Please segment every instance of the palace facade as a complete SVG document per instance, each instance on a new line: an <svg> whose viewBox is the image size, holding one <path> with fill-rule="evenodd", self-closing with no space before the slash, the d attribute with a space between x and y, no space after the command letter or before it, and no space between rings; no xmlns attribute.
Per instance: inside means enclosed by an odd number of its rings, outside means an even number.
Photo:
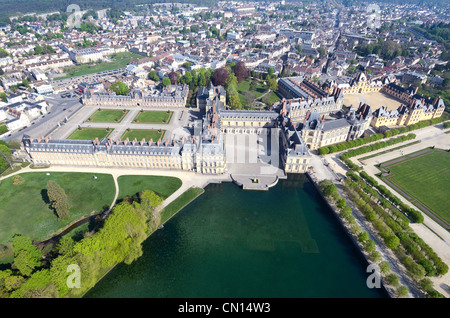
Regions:
<svg viewBox="0 0 450 318"><path fill-rule="evenodd" d="M184 84L182 85L169 85L159 90L153 91L146 95L140 90L136 89L132 91L127 95L116 95L115 92L110 91L104 92L95 92L92 90L87 90L82 97L82 104L87 105L95 106L128 107L163 108L185 108L189 89L188 85Z"/></svg>
<svg viewBox="0 0 450 318"><path fill-rule="evenodd" d="M302 122L306 116L308 111L318 113L321 115L327 115L338 111L342 108L344 96L342 90L338 88L334 88L328 93L304 77L289 77L279 79L278 84L278 91L286 98L274 104L273 107L278 109L282 109L293 122Z"/></svg>
<svg viewBox="0 0 450 318"><path fill-rule="evenodd" d="M384 86L382 91L391 96L401 100L406 104L399 107L397 109L388 111L386 107L382 107L374 111L371 125L377 128L383 126L389 127L394 126L411 125L421 121L441 117L445 109L445 105L443 99L439 97L433 99L417 94L417 89L410 86L406 89L393 83Z"/></svg>
<svg viewBox="0 0 450 318"><path fill-rule="evenodd" d="M342 84L338 86L342 89L344 95L351 94L367 93L374 92L379 92L383 87L391 82L388 77L379 78L377 79L369 80L366 73L360 72L347 84Z"/></svg>

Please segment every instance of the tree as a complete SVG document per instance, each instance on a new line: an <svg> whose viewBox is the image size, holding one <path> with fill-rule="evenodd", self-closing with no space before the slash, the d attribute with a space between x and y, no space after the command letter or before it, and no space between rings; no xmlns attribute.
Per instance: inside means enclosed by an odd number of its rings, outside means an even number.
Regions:
<svg viewBox="0 0 450 318"><path fill-rule="evenodd" d="M177 85L177 73L173 71L172 71L168 73L168 78L169 78L172 85Z"/></svg>
<svg viewBox="0 0 450 318"><path fill-rule="evenodd" d="M241 109L242 107L242 105L238 95L236 94L234 94L230 96L229 97L227 93L227 95L229 100L228 102L229 106L233 109Z"/></svg>
<svg viewBox="0 0 450 318"><path fill-rule="evenodd" d="M243 61L238 61L234 67L234 72L238 82L240 83L241 82L246 79L249 75L249 72Z"/></svg>
<svg viewBox="0 0 450 318"><path fill-rule="evenodd" d="M25 236L19 235L14 236L12 241L13 245L14 257L14 263L15 267L19 270L22 275L27 276L31 276L31 275L35 269L41 266L42 254L40 250L32 243L31 239Z"/></svg>
<svg viewBox="0 0 450 318"><path fill-rule="evenodd" d="M191 72L187 71L184 76L184 81L186 84L190 84L192 81L192 76Z"/></svg>
<svg viewBox="0 0 450 318"><path fill-rule="evenodd" d="M227 94L232 89L234 89L236 92L237 94L237 86L238 82L236 77L233 73L229 73L229 75L225 83L225 89L227 90Z"/></svg>
<svg viewBox="0 0 450 318"><path fill-rule="evenodd" d="M399 276L394 273L390 273L392 274L388 274L385 279L387 283L388 284L394 286L398 286L399 284Z"/></svg>
<svg viewBox="0 0 450 318"><path fill-rule="evenodd" d="M365 231L361 232L358 236L358 242L359 240L362 244L363 243L369 239L369 235L367 231Z"/></svg>
<svg viewBox="0 0 450 318"><path fill-rule="evenodd" d="M162 81L162 85L164 86L168 86L171 85L171 81L168 77L164 77Z"/></svg>
<svg viewBox="0 0 450 318"><path fill-rule="evenodd" d="M160 79L157 74L155 70L151 70L148 75L148 79L155 81L155 82L160 81Z"/></svg>
<svg viewBox="0 0 450 318"><path fill-rule="evenodd" d="M72 256L74 252L73 250L75 243L75 242L72 237L65 235L59 241L57 245L57 250L61 253L59 254Z"/></svg>
<svg viewBox="0 0 450 318"><path fill-rule="evenodd" d="M275 91L277 90L278 86L277 80L275 78L271 78L271 80L270 78L268 82L269 88L270 90Z"/></svg>
<svg viewBox="0 0 450 318"><path fill-rule="evenodd" d="M397 293L398 297L403 297L407 296L409 291L407 287L403 285L397 288Z"/></svg>
<svg viewBox="0 0 450 318"><path fill-rule="evenodd" d="M160 205L163 201L163 200L158 194L153 191L149 190L146 190L139 193L141 207L147 212L151 212L152 209Z"/></svg>
<svg viewBox="0 0 450 318"><path fill-rule="evenodd" d="M69 218L69 212L70 206L68 202L67 196L64 190L53 180L49 180L47 183L47 194L50 201L51 206L55 211L58 217L58 220L66 219Z"/></svg>
<svg viewBox="0 0 450 318"><path fill-rule="evenodd" d="M392 234L385 238L385 243L387 247L393 250L397 249L400 241L398 237L394 234Z"/></svg>
<svg viewBox="0 0 450 318"><path fill-rule="evenodd" d="M345 208L343 207L346 206L346 200L345 198L341 198L337 200L336 204L339 209Z"/></svg>
<svg viewBox="0 0 450 318"><path fill-rule="evenodd" d="M9 56L9 53L5 50L1 48L0 49L0 58L3 58Z"/></svg>
<svg viewBox="0 0 450 318"><path fill-rule="evenodd" d="M211 79L215 87L216 86L225 86L227 80L229 76L229 74L226 68L217 68L213 73Z"/></svg>
<svg viewBox="0 0 450 318"><path fill-rule="evenodd" d="M390 272L390 266L388 262L387 261L383 261L379 263L379 266L381 273L386 275L387 274Z"/></svg>
<svg viewBox="0 0 450 318"><path fill-rule="evenodd" d="M117 95L128 95L129 91L129 90L128 86L124 83L120 81L116 81L116 82L110 85L110 90L114 91Z"/></svg>
<svg viewBox="0 0 450 318"><path fill-rule="evenodd" d="M11 151L9 147L3 144L0 144L0 171L2 171L8 168L9 165L9 168L13 169L13 161Z"/></svg>
<svg viewBox="0 0 450 318"><path fill-rule="evenodd" d="M271 78L274 73L274 71L273 67L269 67L268 70L268 74Z"/></svg>

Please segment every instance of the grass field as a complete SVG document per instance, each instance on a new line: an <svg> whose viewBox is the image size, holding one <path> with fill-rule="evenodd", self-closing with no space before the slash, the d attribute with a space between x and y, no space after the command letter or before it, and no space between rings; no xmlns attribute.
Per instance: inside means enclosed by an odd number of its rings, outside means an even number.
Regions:
<svg viewBox="0 0 450 318"><path fill-rule="evenodd" d="M0 187L1 198L0 211L0 244L4 244L16 234L28 235L32 240L44 240L65 227L73 221L90 215L92 211L100 212L105 205L110 206L115 194L115 188L112 176L108 174L96 174L96 180L93 173L51 172L49 176L44 172L29 172L20 174L24 180L24 184L17 186L12 185L12 177L2 180ZM69 219L57 222L57 217L47 202L46 188L48 180L54 180L65 190L71 207Z"/></svg>
<svg viewBox="0 0 450 318"><path fill-rule="evenodd" d="M121 176L118 178L119 190L118 201L128 196L132 196L142 191L147 190L152 190L156 192L165 199L178 189L182 185L182 181L180 179L173 177L157 176L126 175L128 176Z"/></svg>
<svg viewBox="0 0 450 318"><path fill-rule="evenodd" d="M383 168L390 171L390 174L381 178L386 181L392 183L394 187L398 187L405 194L405 198L416 206L425 213L430 210L446 223L450 226L450 196L448 195L450 187L450 153L442 150L435 149L421 154L416 153L401 157L405 160L387 162L382 164Z"/></svg>
<svg viewBox="0 0 450 318"><path fill-rule="evenodd" d="M169 111L170 112L162 111L144 111L139 113L133 121L133 122L138 123L151 123L164 124L168 124L170 121L173 112Z"/></svg>
<svg viewBox="0 0 450 318"><path fill-rule="evenodd" d="M131 58L144 58L144 56L130 52L122 52L111 55L111 62L105 62L89 64L83 64L65 68L64 72L66 76L59 77L54 80L59 80L64 79L90 74L123 68L128 64Z"/></svg>
<svg viewBox="0 0 450 318"><path fill-rule="evenodd" d="M139 141L141 141L144 137L146 141L148 141L153 138L153 142L155 142L164 137L165 131L166 130L162 130L160 133L158 130L152 130L134 129L136 130L131 130L127 132L126 132L122 135L121 140L125 140L127 138L131 141L135 139L135 138Z"/></svg>
<svg viewBox="0 0 450 318"><path fill-rule="evenodd" d="M97 137L100 140L107 137L112 131L112 129L108 130L104 128L83 128L81 129L76 131L70 135L67 139L78 140L93 140Z"/></svg>
<svg viewBox="0 0 450 318"><path fill-rule="evenodd" d="M120 122L126 115L129 111L127 110L98 110L86 121L91 122L104 122L111 123Z"/></svg>

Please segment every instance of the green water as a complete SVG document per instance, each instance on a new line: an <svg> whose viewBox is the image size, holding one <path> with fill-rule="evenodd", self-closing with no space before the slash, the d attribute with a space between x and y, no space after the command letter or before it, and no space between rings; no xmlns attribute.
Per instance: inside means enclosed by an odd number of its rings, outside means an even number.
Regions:
<svg viewBox="0 0 450 318"><path fill-rule="evenodd" d="M119 264L84 297L120 297L195 298L262 297L273 298L328 297L386 297L381 289L370 289L366 287L366 263L309 180L303 175L290 175L288 180L282 180L269 191L245 191L231 183L209 185L203 194L182 210L144 243L144 255L131 265Z"/></svg>

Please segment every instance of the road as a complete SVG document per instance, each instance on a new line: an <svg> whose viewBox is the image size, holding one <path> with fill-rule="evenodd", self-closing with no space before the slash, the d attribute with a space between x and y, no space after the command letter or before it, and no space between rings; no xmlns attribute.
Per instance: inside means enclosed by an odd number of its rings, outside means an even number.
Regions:
<svg viewBox="0 0 450 318"><path fill-rule="evenodd" d="M31 122L33 123L26 128L19 131L12 132L11 135L6 137L4 141L18 140L22 140L23 135L27 134L35 138L48 135L51 131L57 127L58 123L63 122L65 118L71 115L83 106L79 100L79 98L62 98L58 95L49 95L44 98L48 103L48 113L39 117Z"/></svg>

